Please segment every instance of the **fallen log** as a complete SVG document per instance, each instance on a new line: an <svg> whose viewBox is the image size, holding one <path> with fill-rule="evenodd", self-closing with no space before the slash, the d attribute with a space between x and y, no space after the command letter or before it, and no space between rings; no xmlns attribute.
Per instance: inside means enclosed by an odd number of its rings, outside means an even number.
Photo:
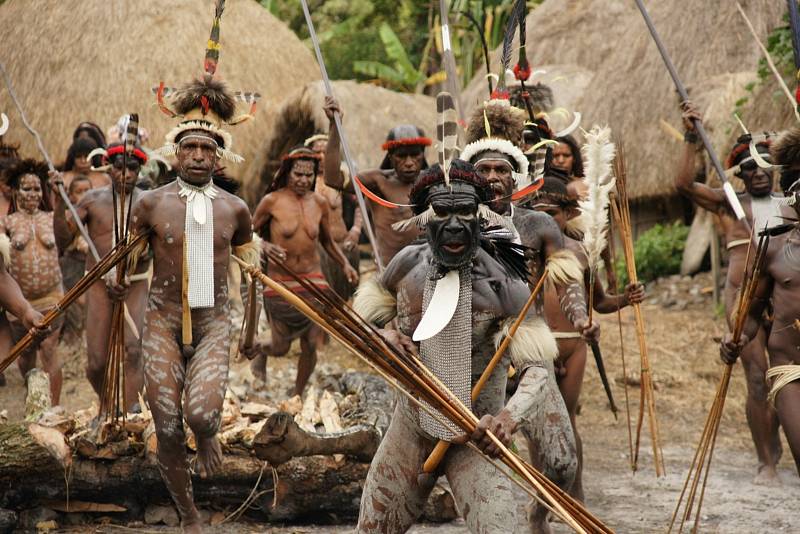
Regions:
<svg viewBox="0 0 800 534"><path fill-rule="evenodd" d="M227 398L222 429L224 457L220 471L208 479L192 478L197 507L214 512L216 518L228 516L250 498L243 515L256 521L275 522L297 521L327 523L349 520L357 517L362 488L370 460L379 444L392 402L379 378L359 373L347 373L338 392L343 408L343 431L322 435L301 429L290 414L280 411L255 423L243 417L237 402ZM148 413L129 417L125 427L98 426L84 413L68 414L57 407L43 412L34 423L30 421L0 424L0 509L5 525L17 517L58 517L56 523L90 520L102 516L121 522L148 520L170 522L176 517L163 511L172 505L153 456L155 441ZM424 518L429 521L447 521L456 517L451 495L441 488L433 493ZM246 411L258 419L270 411L247 405ZM36 400L36 410L42 410L41 396L33 395ZM356 400L352 397L354 388L364 397ZM191 451L193 441L191 435L186 444Z"/></svg>

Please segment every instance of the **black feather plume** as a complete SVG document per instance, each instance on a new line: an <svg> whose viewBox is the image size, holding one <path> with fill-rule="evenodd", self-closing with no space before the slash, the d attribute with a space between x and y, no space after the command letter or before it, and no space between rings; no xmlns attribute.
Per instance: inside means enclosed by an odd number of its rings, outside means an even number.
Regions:
<svg viewBox="0 0 800 534"><path fill-rule="evenodd" d="M525 0L516 0L513 6L507 23L502 46L500 61L500 69L498 85L494 96L505 98L507 97L507 93L505 81L505 72L510 68L514 37L520 18L520 12L525 10Z"/></svg>
<svg viewBox="0 0 800 534"><path fill-rule="evenodd" d="M509 239L494 237L486 233L498 228L486 228L480 235L479 240L479 244L485 251L502 265L511 275L519 278L524 281L528 280L531 274L527 266L526 253L530 249L522 245L515 243Z"/></svg>

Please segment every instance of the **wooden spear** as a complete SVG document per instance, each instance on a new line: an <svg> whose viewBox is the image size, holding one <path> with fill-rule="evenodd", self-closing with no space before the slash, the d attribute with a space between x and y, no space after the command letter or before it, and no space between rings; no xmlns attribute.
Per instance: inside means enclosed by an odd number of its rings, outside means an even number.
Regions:
<svg viewBox="0 0 800 534"><path fill-rule="evenodd" d="M724 192L729 203L736 216L750 233L750 225L746 218L745 213L735 191L729 181L721 163L703 126L701 121L692 119L696 130L701 139L715 169L723 185ZM657 47L667 69L682 100L687 101L689 96L663 43L642 0L635 0L650 33Z"/></svg>
<svg viewBox="0 0 800 534"><path fill-rule="evenodd" d="M327 96L334 97L333 91L310 13L307 0L301 0L302 8L320 69ZM373 248L375 261L380 274L384 269L377 242L363 195L359 187L355 185L354 189L362 214L367 236ZM357 180L357 169L351 154L342 124L341 116L338 112L334 112L334 120L340 138L345 160L349 173L353 180Z"/></svg>

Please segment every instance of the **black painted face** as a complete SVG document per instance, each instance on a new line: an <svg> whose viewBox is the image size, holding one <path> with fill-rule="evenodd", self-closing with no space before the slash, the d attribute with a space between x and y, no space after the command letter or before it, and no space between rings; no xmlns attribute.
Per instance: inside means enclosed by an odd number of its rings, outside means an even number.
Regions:
<svg viewBox="0 0 800 534"><path fill-rule="evenodd" d="M427 224L427 240L437 262L444 267L452 269L460 267L472 261L477 250L479 233L478 200L474 187L462 182L452 182L450 186L441 184L431 187L429 201L435 213Z"/></svg>

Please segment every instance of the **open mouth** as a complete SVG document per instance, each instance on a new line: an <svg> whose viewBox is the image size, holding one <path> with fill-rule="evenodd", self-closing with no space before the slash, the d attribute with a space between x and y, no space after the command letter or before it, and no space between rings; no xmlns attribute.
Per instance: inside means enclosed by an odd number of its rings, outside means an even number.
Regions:
<svg viewBox="0 0 800 534"><path fill-rule="evenodd" d="M442 248L449 253L454 254L458 254L464 251L466 247L466 245L462 243L451 243L447 244L442 244Z"/></svg>

